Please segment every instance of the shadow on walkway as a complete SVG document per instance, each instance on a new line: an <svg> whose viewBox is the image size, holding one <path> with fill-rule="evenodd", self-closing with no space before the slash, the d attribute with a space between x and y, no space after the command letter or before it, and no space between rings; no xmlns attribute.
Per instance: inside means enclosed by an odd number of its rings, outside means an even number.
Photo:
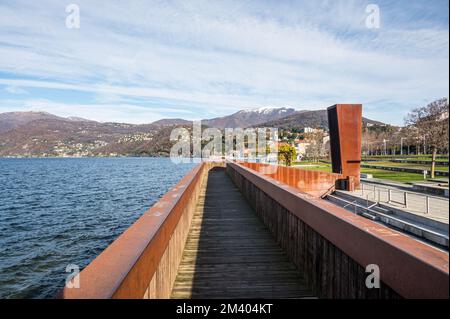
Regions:
<svg viewBox="0 0 450 319"><path fill-rule="evenodd" d="M289 260L287 256L274 240L267 229L226 174L224 168L216 167L209 172L207 179L200 195L172 293L172 298L292 298L313 297L295 266Z"/></svg>

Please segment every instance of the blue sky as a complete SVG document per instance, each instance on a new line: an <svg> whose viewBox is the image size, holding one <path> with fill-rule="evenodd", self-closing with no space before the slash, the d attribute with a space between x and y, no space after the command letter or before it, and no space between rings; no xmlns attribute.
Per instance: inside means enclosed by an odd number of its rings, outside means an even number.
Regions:
<svg viewBox="0 0 450 319"><path fill-rule="evenodd" d="M241 109L288 106L298 109L321 109L336 103L364 103L364 116L400 125L410 109L449 95L449 4L447 0L437 1L317 1L242 1L147 1L58 1L42 0L38 1L0 0L0 112L35 110L45 111L64 116L77 116L102 121L146 123L163 118L199 119L226 115ZM80 29L70 29L65 27L66 7L71 2L80 7ZM380 29L366 28L366 6L372 3L380 8Z"/></svg>

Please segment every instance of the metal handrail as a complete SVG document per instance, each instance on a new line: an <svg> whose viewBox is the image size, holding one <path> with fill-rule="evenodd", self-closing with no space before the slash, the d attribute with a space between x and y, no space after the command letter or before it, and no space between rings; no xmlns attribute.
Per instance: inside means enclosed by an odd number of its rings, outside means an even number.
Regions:
<svg viewBox="0 0 450 319"><path fill-rule="evenodd" d="M405 224L406 225L412 226L420 230L434 234L448 239L450 237L447 235L445 235L437 232L430 229L427 229L418 225L393 216L388 215L384 213L376 211L368 207L365 207L357 203L356 200L353 202L351 202L342 198L338 197L334 195L328 195L346 203L346 205L342 206L344 208L350 205L354 206L356 212L356 207L360 208L376 216L377 217L383 217L391 219Z"/></svg>
<svg viewBox="0 0 450 319"><path fill-rule="evenodd" d="M420 192L415 192L404 190L405 191L399 190L394 190L384 186L373 185L373 187L384 190L391 190L392 192L405 193L418 196L424 197L428 197L444 201L448 201L447 199L436 196L426 194L418 193ZM361 182L361 186L364 185L371 185L373 184L365 183Z"/></svg>
<svg viewBox="0 0 450 319"><path fill-rule="evenodd" d="M430 214L430 199L432 198L436 200L439 200L443 202L448 202L448 200L437 197L419 193L399 190L376 185L372 185L373 188L366 196L367 207L368 205L368 199L370 194L374 193L378 193L378 201L374 195L374 200L378 203L382 202L381 199L381 192L387 193L387 203L395 203L403 205L408 209L408 194L411 195L417 196L424 199L426 208L425 209L425 214ZM393 199L393 194L403 194L403 201L401 202ZM361 183L361 194L364 198L364 185L368 185L368 183Z"/></svg>

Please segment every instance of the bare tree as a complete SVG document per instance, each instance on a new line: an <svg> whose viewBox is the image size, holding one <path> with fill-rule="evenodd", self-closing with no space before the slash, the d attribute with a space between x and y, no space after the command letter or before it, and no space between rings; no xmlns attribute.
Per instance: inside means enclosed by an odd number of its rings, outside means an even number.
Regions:
<svg viewBox="0 0 450 319"><path fill-rule="evenodd" d="M431 178L435 178L435 171L436 159L438 151L443 151L448 149L448 144L449 124L448 120L449 112L449 106L447 98L444 98L437 100L424 107L415 108L411 113L409 113L406 119L406 124L414 126L417 130L418 135L424 139L432 151L431 172Z"/></svg>
<svg viewBox="0 0 450 319"><path fill-rule="evenodd" d="M404 153L406 150L406 154L410 155L411 150L411 146L416 146L417 142L419 139L417 131L417 128L411 125L404 126L406 127L401 128L400 135L400 144L402 144L404 149ZM403 144L402 142L403 139Z"/></svg>

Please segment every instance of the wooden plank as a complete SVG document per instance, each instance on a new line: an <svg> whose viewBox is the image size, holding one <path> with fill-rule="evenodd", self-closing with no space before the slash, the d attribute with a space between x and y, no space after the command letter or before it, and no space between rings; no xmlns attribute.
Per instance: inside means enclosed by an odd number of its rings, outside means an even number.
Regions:
<svg viewBox="0 0 450 319"><path fill-rule="evenodd" d="M201 189L197 206L192 221L182 258L172 292L172 298L310 298L314 296L297 268L273 238L267 228L232 183L223 170L216 169L209 172L205 186ZM284 230L290 222L282 211L277 218L271 219L275 232ZM280 244L287 245L287 241L296 239L297 228L296 223L290 234L287 232L281 236ZM255 192L251 198L256 207L264 195ZM243 186L253 192L251 184ZM284 226L278 230L277 225Z"/></svg>

